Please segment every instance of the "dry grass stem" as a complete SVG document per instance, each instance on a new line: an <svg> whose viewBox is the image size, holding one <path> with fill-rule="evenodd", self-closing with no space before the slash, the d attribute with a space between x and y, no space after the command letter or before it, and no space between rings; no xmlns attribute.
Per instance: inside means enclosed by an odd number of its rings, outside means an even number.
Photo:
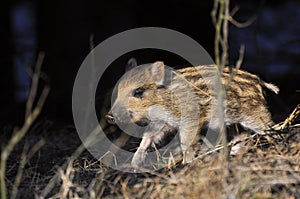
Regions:
<svg viewBox="0 0 300 199"><path fill-rule="evenodd" d="M7 145L2 147L1 154L1 164L0 168L1 168L0 174L1 190L1 198L4 199L7 197L7 193L5 181L5 173L6 169L7 159L11 153L14 148L20 141L23 138L30 128L39 115L41 111L47 97L49 93L50 89L47 85L44 87L40 96L37 103L36 107L32 110L32 105L34 100L33 97L35 98L38 85L37 86L40 72L40 68L42 64L42 58L37 64L37 68L33 75L32 80L32 84L29 98L28 98L26 110L27 110L25 121L21 129L17 129L13 134ZM17 176L16 183L19 184L19 181L18 183L20 177ZM22 161L26 160L21 160L21 162L21 165L26 163ZM24 156L21 157L24 158ZM18 174L21 175L21 173ZM11 196L14 197L14 195Z"/></svg>
<svg viewBox="0 0 300 199"><path fill-rule="evenodd" d="M26 119L29 115L31 113L34 101L35 101L38 88L41 71L42 64L44 59L45 55L43 52L40 52L38 56L38 57L34 71L32 76L32 80L30 92L26 103L26 108L25 117Z"/></svg>

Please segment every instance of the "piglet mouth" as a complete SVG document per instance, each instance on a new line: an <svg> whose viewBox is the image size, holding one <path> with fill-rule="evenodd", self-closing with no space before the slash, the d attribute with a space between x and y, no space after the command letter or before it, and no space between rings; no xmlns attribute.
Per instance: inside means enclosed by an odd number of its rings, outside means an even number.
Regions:
<svg viewBox="0 0 300 199"><path fill-rule="evenodd" d="M137 121L134 121L135 124L139 126L144 127L150 124L150 120L147 118L142 118ZM105 117L106 121L110 124L112 125L116 125L117 121L116 123L116 118L111 114L107 114ZM123 122L118 120L118 122L123 123L124 123L124 124L129 122L130 121L124 122L123 120Z"/></svg>
<svg viewBox="0 0 300 199"><path fill-rule="evenodd" d="M135 122L135 124L137 124L139 126L144 127L148 125L149 125L150 121L148 118L142 118Z"/></svg>

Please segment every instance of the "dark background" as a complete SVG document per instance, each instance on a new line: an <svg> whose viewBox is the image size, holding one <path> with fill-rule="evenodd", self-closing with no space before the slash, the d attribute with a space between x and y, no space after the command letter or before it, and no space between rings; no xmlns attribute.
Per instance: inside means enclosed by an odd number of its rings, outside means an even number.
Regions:
<svg viewBox="0 0 300 199"><path fill-rule="evenodd" d="M144 0L106 1L89 0L85 1L32 1L35 5L37 25L36 29L37 35L37 52L41 51L46 52L42 70L49 78L49 83L51 87L51 92L48 98L41 117L50 120L72 125L71 97L73 84L78 70L82 62L90 51L89 40L90 36L94 34L94 41L95 45L120 32L134 28L150 26L169 28L179 31L191 37L201 44L213 58L214 29L211 20L212 0L196 0L186 1L180 0L148 1ZM257 19L249 28L241 29L230 26L230 65L234 64L237 59L240 45L245 44L245 58L242 68L260 75L264 80L275 83L282 90L278 96L271 95L268 99L274 117L277 121L286 117L299 101L300 94L299 89L300 37L299 25L300 18L299 14L300 5L299 1L283 0L273 0L265 1L257 0L239 1L231 1L231 7L238 5L240 9L236 16L237 20L244 21L256 14ZM24 103L17 103L14 99L15 87L13 69L13 56L16 50L14 44L10 24L10 10L12 6L20 1L7 1L0 6L0 88L1 92L0 105L0 121L1 127L9 125L19 124L23 116ZM162 59L170 65L176 66L182 64L176 57L156 52L145 53L141 51L124 57L117 63L125 65L130 56L137 57L139 64ZM112 71L104 77L104 90L112 87L123 71Z"/></svg>

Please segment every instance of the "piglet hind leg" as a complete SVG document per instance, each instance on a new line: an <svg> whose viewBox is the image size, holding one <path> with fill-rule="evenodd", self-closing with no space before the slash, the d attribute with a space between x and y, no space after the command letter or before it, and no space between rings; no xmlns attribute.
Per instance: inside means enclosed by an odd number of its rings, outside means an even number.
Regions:
<svg viewBox="0 0 300 199"><path fill-rule="evenodd" d="M180 132L180 140L181 144L180 144L182 151L183 157L182 164L186 164L191 162L193 159L195 155L195 151L193 148L194 144L196 143L199 138L199 136L196 130L190 130L192 131L188 131Z"/></svg>
<svg viewBox="0 0 300 199"><path fill-rule="evenodd" d="M244 116L243 120L240 121L240 124L247 129L249 129L260 135L264 135L264 138L266 138L268 143L272 143L272 137L267 134L272 134L271 128L274 124L268 111L267 110L263 110L258 113L259 114L254 114L251 116ZM243 147L242 143L240 143L232 148L230 154L232 155L236 155L241 151L239 150Z"/></svg>
<svg viewBox="0 0 300 199"><path fill-rule="evenodd" d="M271 118L270 114L267 110L263 109L264 110L257 111L256 114L252 114L251 116L247 115L246 117L246 114L240 122L240 124L244 127L253 131L257 133L257 134L264 135L268 134L269 131L270 133L271 128L274 124Z"/></svg>

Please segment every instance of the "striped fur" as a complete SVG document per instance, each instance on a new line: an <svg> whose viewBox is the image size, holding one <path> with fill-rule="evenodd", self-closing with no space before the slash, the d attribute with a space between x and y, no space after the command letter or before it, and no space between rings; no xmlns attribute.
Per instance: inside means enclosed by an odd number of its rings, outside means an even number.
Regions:
<svg viewBox="0 0 300 199"><path fill-rule="evenodd" d="M126 122L132 122L142 126L147 126L147 130L143 132L143 139L139 147L132 160L132 165L141 165L144 160L146 150L152 142L158 142L170 131L178 130L181 141L181 146L184 156L183 163L190 161L194 152L190 150L190 146L197 140L197 136L204 122L209 122L209 127L213 130L217 131L219 127L218 119L216 114L219 89L216 89L216 80L220 77L221 83L225 89L224 108L224 122L227 124L239 123L243 126L256 132L262 134L273 125L271 117L266 104L263 87L267 88L278 94L279 89L275 85L262 81L258 76L245 71L226 67L220 75L215 66L199 66L183 68L176 71L167 69L162 62L155 62L155 63L134 68L123 76L120 81L118 87L118 96L112 107L110 115L119 123ZM161 85L163 81L165 85Z"/></svg>

